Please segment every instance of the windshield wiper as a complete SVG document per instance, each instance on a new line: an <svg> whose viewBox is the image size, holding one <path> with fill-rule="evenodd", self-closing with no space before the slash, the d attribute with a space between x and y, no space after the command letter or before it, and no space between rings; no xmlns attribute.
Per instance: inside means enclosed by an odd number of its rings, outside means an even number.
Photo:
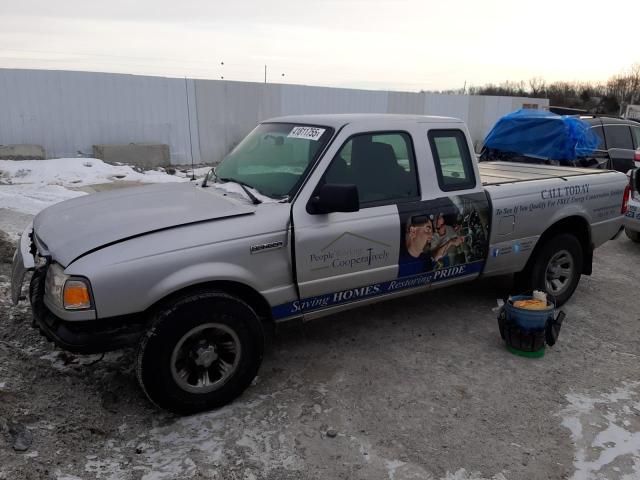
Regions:
<svg viewBox="0 0 640 480"><path fill-rule="evenodd" d="M236 183L241 186L241 187L247 195L251 200L254 205L256 205L261 203L263 202L259 199L253 194L250 191L247 187L252 188L254 188L252 186L245 183L241 181L231 178L218 178L218 180L225 182L231 182Z"/></svg>
<svg viewBox="0 0 640 480"><path fill-rule="evenodd" d="M209 178L212 173L214 178L214 183L217 178L218 178L216 172L216 168L215 166L211 168L211 169L205 176L201 185L202 189L203 188L207 187Z"/></svg>

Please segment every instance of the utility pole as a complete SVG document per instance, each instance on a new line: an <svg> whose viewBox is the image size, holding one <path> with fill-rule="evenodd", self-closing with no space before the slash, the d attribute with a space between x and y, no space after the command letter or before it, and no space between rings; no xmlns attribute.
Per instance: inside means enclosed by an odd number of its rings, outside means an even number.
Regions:
<svg viewBox="0 0 640 480"><path fill-rule="evenodd" d="M267 81L267 65L264 65L264 82L266 85ZM285 73L281 73L281 77L285 78Z"/></svg>

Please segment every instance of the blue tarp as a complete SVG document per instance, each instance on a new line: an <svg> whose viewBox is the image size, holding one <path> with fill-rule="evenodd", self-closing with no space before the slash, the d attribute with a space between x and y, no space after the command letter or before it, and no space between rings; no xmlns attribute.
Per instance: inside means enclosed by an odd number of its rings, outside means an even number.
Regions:
<svg viewBox="0 0 640 480"><path fill-rule="evenodd" d="M561 161L569 161L592 154L599 144L599 136L591 129L589 124L575 117L558 115L550 112L530 109L522 109L503 117L496 123L484 140L485 147L506 152L532 156Z"/></svg>

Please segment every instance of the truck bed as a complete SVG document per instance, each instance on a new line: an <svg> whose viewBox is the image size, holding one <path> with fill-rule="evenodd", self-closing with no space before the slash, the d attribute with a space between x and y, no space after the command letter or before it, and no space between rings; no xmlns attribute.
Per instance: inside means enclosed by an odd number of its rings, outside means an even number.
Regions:
<svg viewBox="0 0 640 480"><path fill-rule="evenodd" d="M488 162L480 162L478 165L483 186L496 185L534 180L541 180L555 178L562 178L607 173L609 170L569 167L518 163L512 162L492 161Z"/></svg>

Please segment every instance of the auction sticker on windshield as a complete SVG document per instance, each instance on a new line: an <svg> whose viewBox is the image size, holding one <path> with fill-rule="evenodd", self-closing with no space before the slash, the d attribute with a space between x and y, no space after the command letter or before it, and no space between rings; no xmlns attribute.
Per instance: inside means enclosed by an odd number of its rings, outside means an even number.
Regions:
<svg viewBox="0 0 640 480"><path fill-rule="evenodd" d="M303 126L295 126L287 136L287 137L292 138L298 138L311 140L316 141L322 136L326 129L317 127Z"/></svg>

